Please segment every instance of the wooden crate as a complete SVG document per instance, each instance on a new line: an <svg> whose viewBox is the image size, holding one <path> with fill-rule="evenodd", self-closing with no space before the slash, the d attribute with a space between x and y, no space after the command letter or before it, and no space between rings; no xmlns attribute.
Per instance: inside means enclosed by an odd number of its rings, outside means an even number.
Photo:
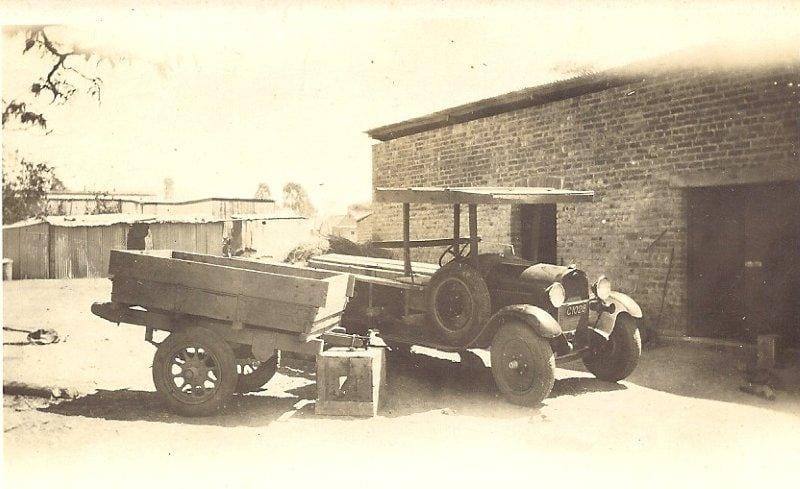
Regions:
<svg viewBox="0 0 800 489"><path fill-rule="evenodd" d="M385 349L372 347L367 349L331 348L317 356L317 399L315 413L322 415L365 416L375 416L380 406L382 388L385 384Z"/></svg>

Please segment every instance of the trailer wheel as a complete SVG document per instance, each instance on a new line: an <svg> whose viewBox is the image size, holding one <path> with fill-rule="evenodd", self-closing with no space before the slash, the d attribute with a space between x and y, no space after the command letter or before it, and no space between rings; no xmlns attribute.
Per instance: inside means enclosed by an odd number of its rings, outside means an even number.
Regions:
<svg viewBox="0 0 800 489"><path fill-rule="evenodd" d="M604 381L615 382L625 379L636 369L641 353L641 338L636 319L626 314L619 314L616 319L616 323L608 340L600 347L593 350L583 358L583 362L587 369L599 379Z"/></svg>
<svg viewBox="0 0 800 489"><path fill-rule="evenodd" d="M230 345L217 334L210 330L200 327L190 327L183 331L170 334L159 346L155 354L153 365L153 376L155 387L170 409L179 414L186 416L208 416L216 413L229 401L237 386L237 371L235 355Z"/></svg>
<svg viewBox="0 0 800 489"><path fill-rule="evenodd" d="M256 364L254 360L250 358L244 359L237 359L237 364L238 380L236 392L241 394L258 391L273 378L278 368L278 357L277 352L273 357L263 362Z"/></svg>
<svg viewBox="0 0 800 489"><path fill-rule="evenodd" d="M491 371L498 389L508 401L514 404L530 407L538 406L550 393L554 385L555 373L555 357L549 342L538 335L529 327L521 322L510 321L502 325L493 338L490 352L491 356Z"/></svg>
<svg viewBox="0 0 800 489"><path fill-rule="evenodd" d="M464 346L478 335L491 316L491 299L487 284L477 269L466 263L459 261L452 261L441 267L432 277L426 289L426 303L429 319L436 329L437 334L453 346Z"/></svg>

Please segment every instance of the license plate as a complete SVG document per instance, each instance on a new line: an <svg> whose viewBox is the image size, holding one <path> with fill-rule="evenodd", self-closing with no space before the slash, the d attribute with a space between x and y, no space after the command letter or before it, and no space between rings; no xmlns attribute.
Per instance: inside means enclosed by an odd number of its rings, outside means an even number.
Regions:
<svg viewBox="0 0 800 489"><path fill-rule="evenodd" d="M569 304L564 306L566 317L577 316L582 315L587 312L588 304L589 303L584 302L580 303L574 304Z"/></svg>

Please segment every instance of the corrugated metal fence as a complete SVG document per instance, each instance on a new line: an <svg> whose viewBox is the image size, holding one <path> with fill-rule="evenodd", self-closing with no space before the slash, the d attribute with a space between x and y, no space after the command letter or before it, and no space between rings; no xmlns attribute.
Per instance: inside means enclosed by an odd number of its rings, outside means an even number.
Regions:
<svg viewBox="0 0 800 489"><path fill-rule="evenodd" d="M13 259L13 279L22 279L103 277L107 276L110 251L114 249L126 249L129 223L118 223L94 226L59 226L44 221L25 225L17 225L3 228L3 257ZM157 223L149 223L150 235L148 239L148 249L167 249L221 255L223 242L223 222L177 223Z"/></svg>

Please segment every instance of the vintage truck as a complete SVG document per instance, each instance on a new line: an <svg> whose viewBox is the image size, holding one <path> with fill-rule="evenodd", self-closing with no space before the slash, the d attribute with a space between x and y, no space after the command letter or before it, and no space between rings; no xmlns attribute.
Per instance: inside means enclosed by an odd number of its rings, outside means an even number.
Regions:
<svg viewBox="0 0 800 489"><path fill-rule="evenodd" d="M556 188L442 188L376 189L375 201L403 204L403 240L372 243L378 247L403 249L403 260L379 259L358 256L324 255L309 260L308 267L174 251L112 251L110 259L111 301L92 304L92 313L110 321L145 326L145 339L157 346L153 364L153 379L157 390L171 409L186 416L208 415L219 411L236 391L247 392L260 388L275 374L279 350L319 355L325 346L365 347L370 344L373 329L392 350L402 354L419 345L461 354L464 359L474 358L470 349L489 349L493 376L501 393L511 402L532 407L548 396L554 384L556 361L582 360L588 369L601 380L616 381L626 378L635 368L642 350L637 321L643 316L634 299L612 289L608 279L600 277L590 285L585 273L574 266L534 263L512 256L478 253L477 210L478 204L544 204L591 201L594 193ZM410 239L410 203L453 205L453 235L445 239ZM444 247L437 264L411 262L411 248ZM469 236L461 237L461 204L468 207ZM155 330L170 332L166 339L154 341ZM344 325L345 333L333 331Z"/></svg>
<svg viewBox="0 0 800 489"><path fill-rule="evenodd" d="M641 351L641 341L638 326L643 311L631 297L612 289L610 281L602 275L590 284L586 274L577 267L530 262L514 256L479 253L477 206L481 204L496 205L530 205L585 202L593 200L593 191L577 191L554 187L463 188L377 188L373 199L380 203L401 203L403 211L403 240L371 243L377 247L402 249L403 261L340 255L322 255L309 260L309 266L321 270L347 272L356 278L354 293L343 314L342 324L348 332L363 333L370 329L378 330L385 343L398 352L407 352L413 344L461 354L467 360L470 349L489 349L493 377L501 393L512 403L529 406L537 405L549 394L554 384L556 361L565 362L581 359L589 371L600 379L614 382L626 378L636 367ZM449 205L453 208L452 237L412 240L410 236L410 207L411 203ZM411 262L411 248L444 247L437 264ZM469 236L461 237L461 205L468 206Z"/></svg>

